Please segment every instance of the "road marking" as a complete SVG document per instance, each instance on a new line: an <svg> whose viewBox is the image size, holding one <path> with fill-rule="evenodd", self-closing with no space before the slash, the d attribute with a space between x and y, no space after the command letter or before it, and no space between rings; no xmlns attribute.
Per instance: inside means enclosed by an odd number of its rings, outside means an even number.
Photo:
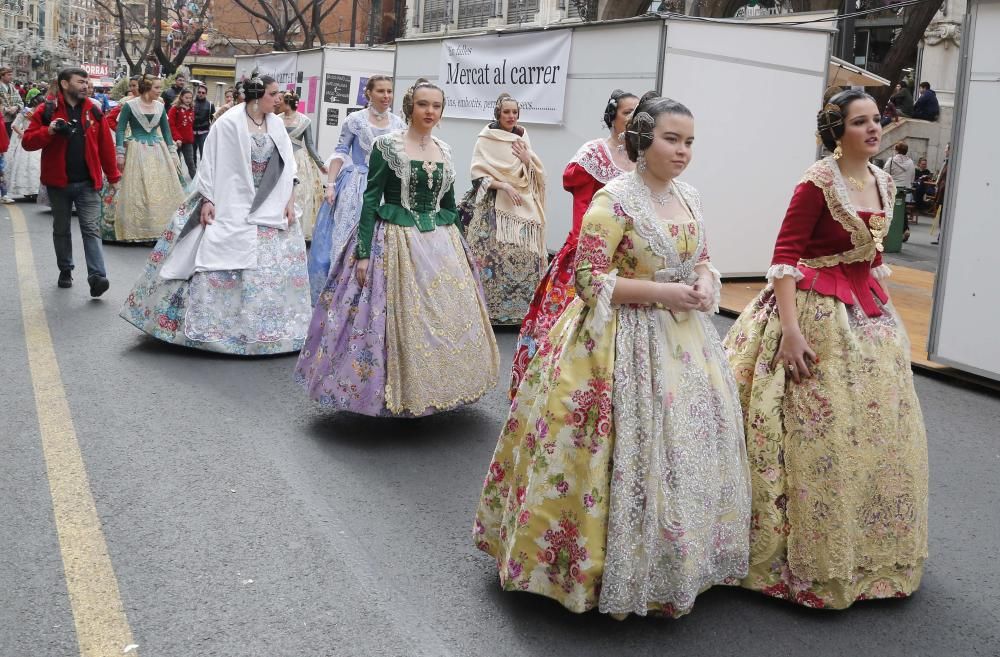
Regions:
<svg viewBox="0 0 1000 657"><path fill-rule="evenodd" d="M34 265L29 235L23 213L15 205L8 205L13 229L21 306L29 364L58 538L81 657L109 657L122 654L133 642L110 557L83 462L50 333ZM139 653L133 649L128 654L134 657Z"/></svg>

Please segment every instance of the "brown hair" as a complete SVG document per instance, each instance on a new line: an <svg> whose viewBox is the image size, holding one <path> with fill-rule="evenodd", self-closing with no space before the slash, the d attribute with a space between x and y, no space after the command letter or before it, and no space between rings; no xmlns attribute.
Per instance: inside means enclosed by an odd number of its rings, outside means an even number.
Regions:
<svg viewBox="0 0 1000 657"><path fill-rule="evenodd" d="M499 121L502 110L503 103L508 102L513 102L518 108L518 113L520 109L519 102L507 92L502 92L499 96L496 101L493 114L495 121Z"/></svg>
<svg viewBox="0 0 1000 657"><path fill-rule="evenodd" d="M155 81L161 79L156 76L151 74L145 74L138 80L138 90L141 95L149 91L152 87Z"/></svg>
<svg viewBox="0 0 1000 657"><path fill-rule="evenodd" d="M282 97L284 103L289 106L292 110L296 110L300 99L298 95L293 92L289 91L283 94Z"/></svg>
<svg viewBox="0 0 1000 657"><path fill-rule="evenodd" d="M904 142L898 142L894 147L896 152L902 155L908 154L908 145Z"/></svg>
<svg viewBox="0 0 1000 657"><path fill-rule="evenodd" d="M174 100L172 104L173 107L178 107L182 105L181 98L186 94L193 94L193 90L189 87L185 87L179 92L175 96Z"/></svg>
<svg viewBox="0 0 1000 657"><path fill-rule="evenodd" d="M848 89L834 94L827 99L825 106L817 113L817 136L823 145L828 151L833 152L846 129L845 122L847 118L849 106L855 101L867 99L875 101L870 95L861 90Z"/></svg>
<svg viewBox="0 0 1000 657"><path fill-rule="evenodd" d="M432 83L425 78L418 78L410 88L406 92L402 101L402 108L405 121L409 124L412 116L413 108L413 98L416 91L420 89L427 88L435 90L441 93L443 101L445 97L444 91L438 86Z"/></svg>
<svg viewBox="0 0 1000 657"><path fill-rule="evenodd" d="M386 81L392 84L393 80L391 76L383 74L376 74L369 77L365 86L364 91L365 98L370 101L370 95L378 82Z"/></svg>

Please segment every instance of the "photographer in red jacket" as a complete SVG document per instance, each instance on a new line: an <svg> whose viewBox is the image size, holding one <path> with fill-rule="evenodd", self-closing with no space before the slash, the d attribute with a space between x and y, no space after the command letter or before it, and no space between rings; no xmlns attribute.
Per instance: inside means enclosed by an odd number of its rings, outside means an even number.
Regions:
<svg viewBox="0 0 1000 657"><path fill-rule="evenodd" d="M103 172L115 186L120 178L113 139L100 109L87 95L87 72L81 68L64 68L58 73L59 95L55 100L48 100L39 111L35 111L23 137L23 145L26 151L42 150L40 182L47 186L53 217L53 238L59 274L58 283L59 288L71 288L73 264L71 235L71 214L75 205L83 239L91 296L98 297L110 288L103 257L99 220L101 200L99 191L103 183Z"/></svg>

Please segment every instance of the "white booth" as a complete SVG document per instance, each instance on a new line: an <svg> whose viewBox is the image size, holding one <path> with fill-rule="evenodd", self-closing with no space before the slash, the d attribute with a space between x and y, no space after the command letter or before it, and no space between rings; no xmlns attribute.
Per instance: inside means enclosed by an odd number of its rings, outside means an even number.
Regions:
<svg viewBox="0 0 1000 657"><path fill-rule="evenodd" d="M339 139L341 126L347 115L362 108L367 104L363 92L369 77L375 74L392 75L394 51L391 47L355 48L326 46L302 51L272 53L261 55L236 56L236 80L248 77L255 68L260 74L274 77L282 89L295 91L300 98L298 110L312 119L317 152L325 159L331 155Z"/></svg>
<svg viewBox="0 0 1000 657"><path fill-rule="evenodd" d="M1000 247L1000 173L997 157L1000 152L1000 132L995 128L1000 112L1000 50L995 43L1000 30L1000 0L970 0L963 37L962 53L957 90L951 154L947 179L941 242L941 260L938 268L928 349L930 360L1000 381L1000 347L996 338L1000 291L996 283L997 252Z"/></svg>
<svg viewBox="0 0 1000 657"><path fill-rule="evenodd" d="M442 82L467 83L460 96L462 107L448 106L438 134L451 145L459 176L455 191L461 196L471 185L468 171L476 135L491 118L498 83L516 98L532 97L531 107L544 111L521 112L534 148L547 168L547 245L558 250L571 227L571 197L561 187L562 169L583 142L608 135L601 118L609 93L617 87L641 95L652 88L685 104L695 115L696 135L693 162L683 178L701 191L713 261L725 276L763 275L769 265L775 236L794 188L807 167L816 160L815 119L829 75L833 31L827 25L807 27L783 26L743 21L712 23L652 16L613 22L550 27L546 29L399 40L395 67L396 109L404 91L418 76ZM557 70L555 49L547 59L517 42L528 31L537 42L554 41L564 33L571 35L567 71ZM562 107L555 107L551 88L547 99L534 96L530 85L519 85L527 70L536 81L561 87ZM474 60L477 48L492 55L469 68L463 78L455 63L463 56ZM457 112L471 118L455 118Z"/></svg>

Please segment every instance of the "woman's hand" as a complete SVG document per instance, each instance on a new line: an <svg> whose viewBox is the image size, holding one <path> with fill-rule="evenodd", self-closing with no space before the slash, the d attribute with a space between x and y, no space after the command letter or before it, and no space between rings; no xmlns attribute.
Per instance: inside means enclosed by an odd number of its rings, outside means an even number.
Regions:
<svg viewBox="0 0 1000 657"><path fill-rule="evenodd" d="M359 259L356 264L356 277L361 287L364 287L366 283L370 260L367 258L363 259Z"/></svg>
<svg viewBox="0 0 1000 657"><path fill-rule="evenodd" d="M513 204L519 208L522 204L522 199L520 194L508 183L503 183L504 185L503 190L508 196Z"/></svg>
<svg viewBox="0 0 1000 657"><path fill-rule="evenodd" d="M694 310L698 309L700 305L704 303L703 295L692 286L682 283L661 283L661 292L659 301L670 310L680 312Z"/></svg>
<svg viewBox="0 0 1000 657"><path fill-rule="evenodd" d="M811 378L812 373L809 368L810 365L819 362L818 358L802 334L800 328L796 327L790 330L784 330L781 339L776 359L778 363L783 364L796 384L800 383L803 379Z"/></svg>
<svg viewBox="0 0 1000 657"><path fill-rule="evenodd" d="M295 212L294 200L290 200L286 206L284 211L284 215L290 228L296 221Z"/></svg>
<svg viewBox="0 0 1000 657"><path fill-rule="evenodd" d="M320 165L320 170L323 175L327 175L329 171L327 166L326 165L322 165L321 167Z"/></svg>
<svg viewBox="0 0 1000 657"><path fill-rule="evenodd" d="M211 225L215 219L215 207L212 201L205 200L202 204L200 216L201 225L206 226Z"/></svg>
<svg viewBox="0 0 1000 657"><path fill-rule="evenodd" d="M119 171L123 170L125 162L125 158L124 154L118 154L116 157L116 161L117 167Z"/></svg>
<svg viewBox="0 0 1000 657"><path fill-rule="evenodd" d="M517 157L520 161L526 165L529 165L531 161L531 153L530 149L524 141L520 139L514 141L512 147L512 151L515 157Z"/></svg>
<svg viewBox="0 0 1000 657"><path fill-rule="evenodd" d="M334 205L336 196L336 192L335 185L329 182L326 187L325 194L325 198L328 203L332 206Z"/></svg>
<svg viewBox="0 0 1000 657"><path fill-rule="evenodd" d="M702 312L709 312L714 308L715 294L715 287L714 278L710 275L701 275L697 280L693 287L696 292L702 296L703 300L701 304L696 309Z"/></svg>

